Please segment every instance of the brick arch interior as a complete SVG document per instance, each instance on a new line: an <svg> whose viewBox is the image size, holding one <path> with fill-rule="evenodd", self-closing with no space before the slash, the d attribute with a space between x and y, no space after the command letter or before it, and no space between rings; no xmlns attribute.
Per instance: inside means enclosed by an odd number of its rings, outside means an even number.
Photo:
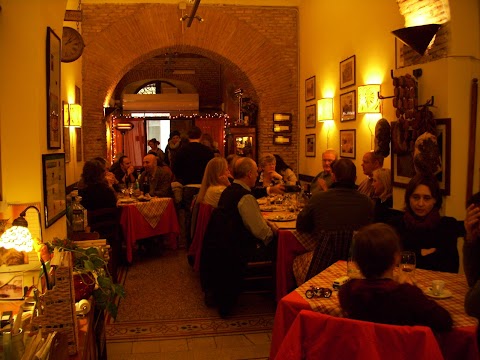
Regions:
<svg viewBox="0 0 480 360"><path fill-rule="evenodd" d="M179 21L181 13L177 5L163 4L84 4L83 9L84 19L82 25L82 31L86 45L83 57L83 95L85 157L106 156L106 135L102 106L107 105L117 85L129 70L167 48L182 51L195 49L197 53L229 66L224 75L235 79L243 73L250 83L259 103L259 117L257 123L258 137L260 141L259 152L266 151L278 153L296 168L298 148L298 46L297 42L298 16L296 8L272 8L225 6L200 6L199 11L206 22L195 23L187 30ZM272 115L276 112L285 112L293 114L292 145L288 146L273 145ZM226 83L223 91L228 92Z"/></svg>

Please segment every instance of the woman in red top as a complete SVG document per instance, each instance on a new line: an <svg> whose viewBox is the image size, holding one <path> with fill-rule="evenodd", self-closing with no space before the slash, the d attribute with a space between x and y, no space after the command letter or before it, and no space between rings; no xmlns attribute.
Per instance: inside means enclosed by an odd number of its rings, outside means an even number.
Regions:
<svg viewBox="0 0 480 360"><path fill-rule="evenodd" d="M428 326L437 331L446 331L452 328L452 319L449 312L432 300L426 297L420 289L414 285L393 281L393 271L398 261L400 252L400 241L394 229L382 222L364 227L355 235L353 245L353 256L365 279L354 279L340 288L339 295L340 304L348 317L359 320L396 325L421 325Z"/></svg>

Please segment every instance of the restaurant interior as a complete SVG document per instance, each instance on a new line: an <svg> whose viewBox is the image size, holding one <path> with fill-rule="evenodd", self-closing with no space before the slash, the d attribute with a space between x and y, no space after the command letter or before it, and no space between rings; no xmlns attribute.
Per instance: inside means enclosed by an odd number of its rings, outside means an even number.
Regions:
<svg viewBox="0 0 480 360"><path fill-rule="evenodd" d="M98 157L105 158L110 166L121 153L127 154L136 168L140 169L151 138L156 138L165 150L171 130L177 130L184 135L194 124L211 135L221 155L237 154L258 160L262 153L278 153L292 169L302 184L309 183L322 169L322 153L328 149L335 149L342 158L350 158L357 167L357 184L366 178L361 169L363 154L375 149L376 123L385 118L393 128L401 122L398 79L412 79L416 89L405 109L424 109L432 111L441 140L443 215L464 220L466 199L480 190L480 135L477 80L480 75L480 5L478 0L350 0L333 2L310 0L0 0L0 216L7 228L29 205L37 208L27 219L37 224L29 227L30 231L44 242L67 238L66 197L79 181L85 161ZM383 166L391 170L393 186L393 208L403 211L405 187L412 176L412 165L394 150L393 139L391 151ZM248 349L249 358L269 358L271 329L264 331L266 340L252 336L242 350L260 340L259 350ZM109 359L133 358L134 341L117 342L117 348L108 343ZM71 46L71 58L61 59L62 49ZM221 354L216 347L209 354Z"/></svg>

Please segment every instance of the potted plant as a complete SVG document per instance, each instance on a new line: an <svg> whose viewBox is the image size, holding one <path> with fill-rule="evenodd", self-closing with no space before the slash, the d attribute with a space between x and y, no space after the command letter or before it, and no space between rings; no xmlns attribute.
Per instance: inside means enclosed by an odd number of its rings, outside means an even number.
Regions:
<svg viewBox="0 0 480 360"><path fill-rule="evenodd" d="M92 287L96 307L100 309L105 310L115 319L118 311L117 305L114 302L116 295L124 299L125 293L123 286L114 282L108 270L106 261L100 248L96 247L81 248L69 239L64 239L54 238L54 240L41 245L40 254L43 259L51 257L55 250L60 251L71 251L74 261L73 265L74 279L77 287L76 292L82 292L87 293L89 287Z"/></svg>

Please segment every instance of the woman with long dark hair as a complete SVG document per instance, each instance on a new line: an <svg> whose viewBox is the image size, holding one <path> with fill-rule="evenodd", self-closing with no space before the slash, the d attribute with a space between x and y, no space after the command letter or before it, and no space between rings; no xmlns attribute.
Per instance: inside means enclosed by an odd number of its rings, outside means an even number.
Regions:
<svg viewBox="0 0 480 360"><path fill-rule="evenodd" d="M102 208L110 208L116 206L116 197L113 189L109 186L107 181L105 178L105 167L97 160L88 160L84 165L81 177L82 188L79 190L79 194L82 198L81 204L88 210L94 210Z"/></svg>
<svg viewBox="0 0 480 360"><path fill-rule="evenodd" d="M400 236L404 250L414 251L416 255L416 263L418 268L448 272L457 273L459 268L459 259L457 247L457 238L460 234L459 227L455 218L440 215L440 210L442 203L442 198L438 182L433 175L422 175L418 174L410 180L405 193L405 212L402 216L392 219L391 225L395 227Z"/></svg>

